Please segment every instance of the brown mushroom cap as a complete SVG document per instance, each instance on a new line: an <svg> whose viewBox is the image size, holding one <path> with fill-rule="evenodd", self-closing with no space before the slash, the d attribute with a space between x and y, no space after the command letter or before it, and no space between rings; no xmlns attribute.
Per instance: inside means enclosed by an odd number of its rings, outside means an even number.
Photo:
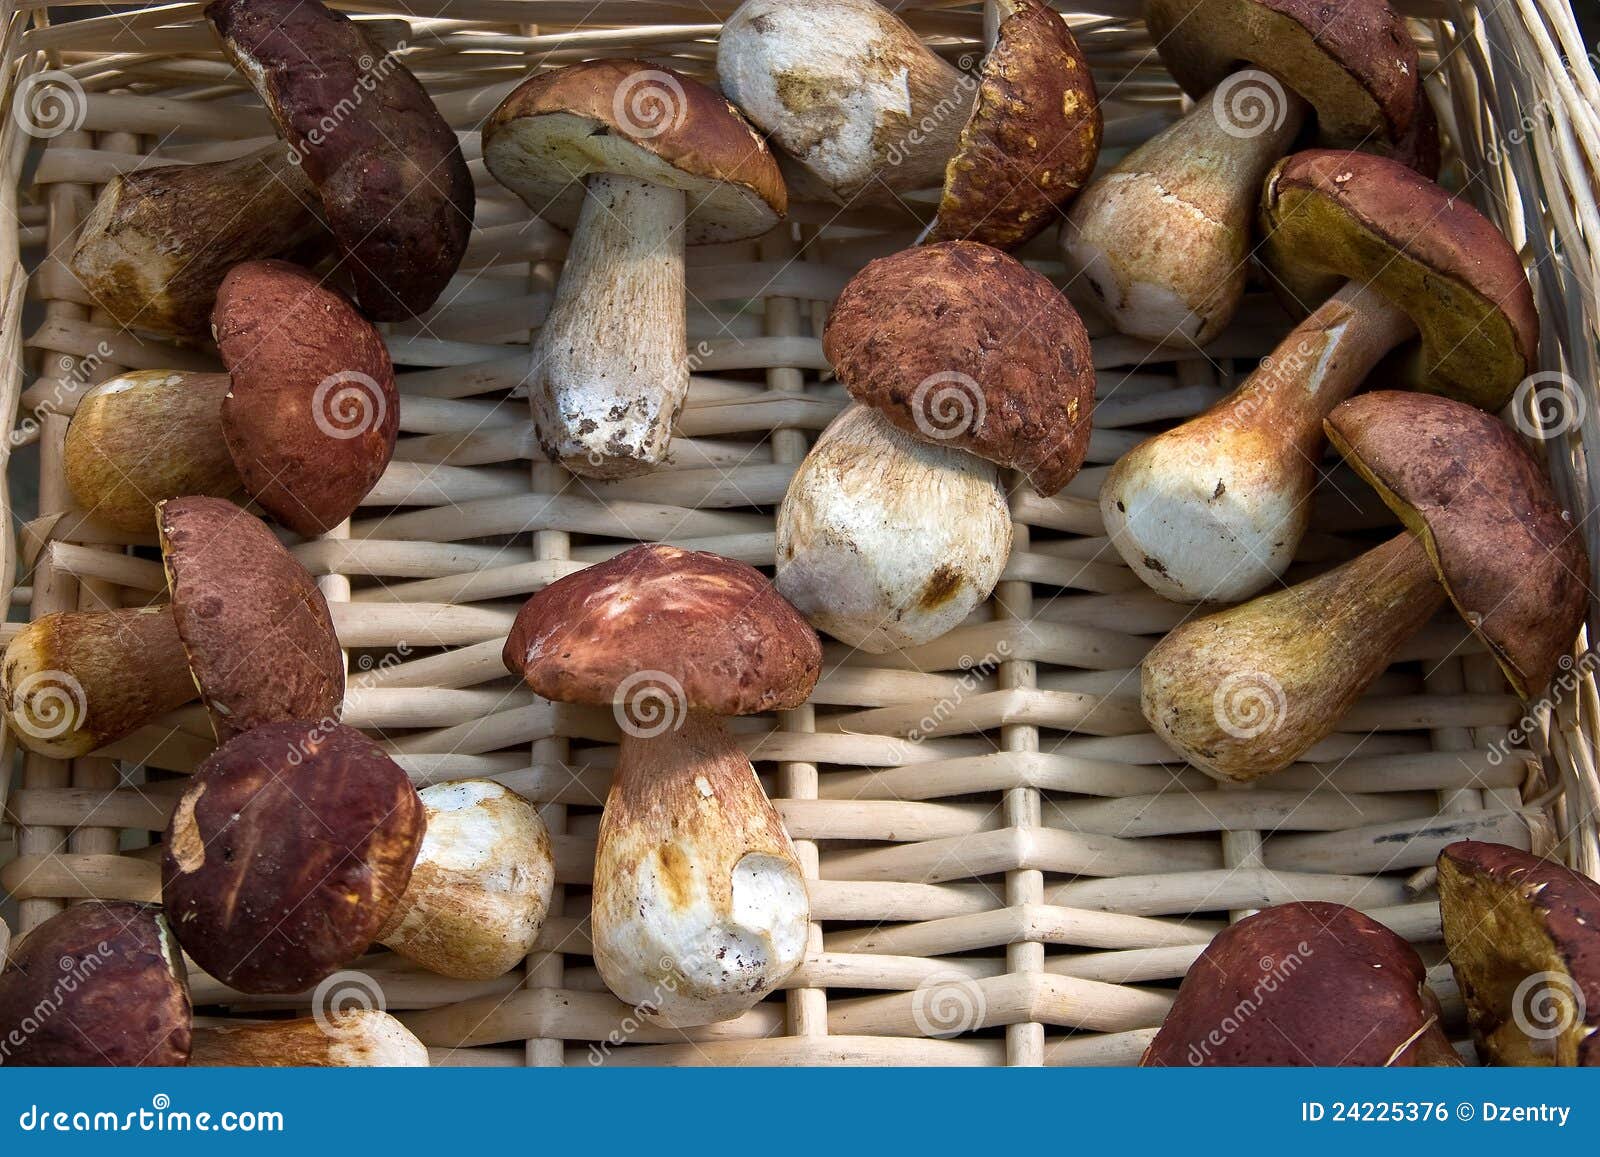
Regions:
<svg viewBox="0 0 1600 1157"><path fill-rule="evenodd" d="M399 402L391 362L382 337L343 294L322 284L306 269L281 261L254 261L233 266L219 287L213 317L213 332L232 385L222 404L223 433L244 486L268 513L295 532L309 538L324 533L348 518L377 481L392 456L398 430Z"/></svg>
<svg viewBox="0 0 1600 1157"><path fill-rule="evenodd" d="M1536 363L1538 320L1530 286L1516 251L1494 225L1469 204L1396 161L1361 153L1319 149L1297 153L1280 162L1264 184L1261 209L1263 238L1258 254L1286 290L1303 303L1323 297L1331 279L1347 279L1366 285L1408 313L1418 326L1422 342L1403 374L1415 388L1456 397L1488 410L1499 410Z"/></svg>
<svg viewBox="0 0 1600 1157"><path fill-rule="evenodd" d="M486 168L542 218L569 230L576 222L584 194L583 179L592 174L623 175L687 193L686 241L691 244L735 240L768 232L787 211L787 195L783 179L767 145L732 104L702 84L668 68L636 60L594 60L535 75L510 93L483 127L483 155Z"/></svg>
<svg viewBox="0 0 1600 1157"><path fill-rule="evenodd" d="M562 578L531 597L520 610L503 651L504 664L540 695L555 701L621 706L618 699L648 692L629 680L649 674L665 711L697 710L727 716L798 707L808 697L820 673L821 647L816 633L760 572L747 565L711 554L651 543Z"/></svg>
<svg viewBox="0 0 1600 1157"><path fill-rule="evenodd" d="M1470 1022L1488 1061L1498 1064L1600 1065L1600 883L1551 861L1505 845L1462 840L1443 849L1438 860L1440 909L1449 959L1467 1005Z"/></svg>
<svg viewBox="0 0 1600 1157"><path fill-rule="evenodd" d="M227 985L249 993L300 993L357 958L369 947L406 889L425 830L424 806L401 768L358 731L326 721L269 723L225 742L199 767L167 826L163 864L163 895L179 942L202 968Z"/></svg>
<svg viewBox="0 0 1600 1157"><path fill-rule="evenodd" d="M172 614L197 686L221 739L268 722L336 716L345 689L343 661L325 599L307 572L260 521L223 498L188 497L163 501L158 508L159 531L171 592Z"/></svg>
<svg viewBox="0 0 1600 1157"><path fill-rule="evenodd" d="M459 267L473 222L475 190L455 135L413 75L343 14L331 11L316 0L215 0L204 11L222 41L224 53L258 91L282 137L291 145L318 193L364 312L378 321L408 318L432 305Z"/></svg>
<svg viewBox="0 0 1600 1157"><path fill-rule="evenodd" d="M1570 513L1561 507L1540 465L1508 426L1489 414L1449 399L1381 390L1341 402L1324 424L1331 442L1422 542L1457 610L1490 647L1517 693L1530 698L1548 683L1582 623L1588 599L1589 566L1582 536Z"/></svg>
<svg viewBox="0 0 1600 1157"><path fill-rule="evenodd" d="M1416 952L1400 936L1353 909L1334 903L1306 902L1268 908L1230 926L1216 936L1186 974L1173 1007L1140 1063L1149 1066L1412 1066L1461 1064L1437 1022L1439 1005L1426 984L1426 970Z"/></svg>
<svg viewBox="0 0 1600 1157"><path fill-rule="evenodd" d="M1382 0L1232 0L1148 0L1144 10L1152 39L1176 79L1191 96L1200 97L1245 64L1265 70L1309 102L1316 111L1319 142L1400 154L1426 165L1425 136L1415 122L1427 116L1417 50L1401 18Z"/></svg>
<svg viewBox="0 0 1600 1157"><path fill-rule="evenodd" d="M1103 126L1096 91L1087 60L1060 14L1036 0L1010 0L1011 12L1000 23L996 45L984 60L975 106L949 161L932 241L967 239L1009 250L1031 238L1059 217L1057 210L1080 191L1093 171L1100 149Z"/></svg>
<svg viewBox="0 0 1600 1157"><path fill-rule="evenodd" d="M0 1063L23 1066L75 1066L146 1067L187 1065L191 1048L191 1007L182 961L159 907L132 903L92 901L74 906L41 924L16 945L0 979Z"/></svg>
<svg viewBox="0 0 1600 1157"><path fill-rule="evenodd" d="M1000 251L974 242L954 241L904 250L870 263L854 277L837 298L824 332L824 352L854 398L883 412L895 426L911 435L960 449L1025 473L1040 495L1053 495L1080 470L1088 448L1095 382L1088 332L1067 299L1046 279Z"/></svg>

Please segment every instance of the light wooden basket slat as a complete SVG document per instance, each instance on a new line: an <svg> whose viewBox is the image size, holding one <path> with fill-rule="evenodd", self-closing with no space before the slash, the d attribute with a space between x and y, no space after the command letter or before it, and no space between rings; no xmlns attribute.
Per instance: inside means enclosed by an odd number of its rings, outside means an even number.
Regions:
<svg viewBox="0 0 1600 1157"><path fill-rule="evenodd" d="M588 485L537 459L520 384L528 339L542 319L566 244L482 170L477 126L526 70L603 55L648 57L711 79L719 22L735 4L429 0L398 6L342 2L426 82L463 143L479 191L478 223L461 276L427 317L387 328L403 391L400 450L369 504L346 528L292 549L318 577L352 661L345 720L383 737L419 784L488 774L537 801L555 837L559 884L554 912L523 972L489 982L447 981L381 952L358 964L443 1064L1134 1064L1199 950L1230 915L1294 899L1333 899L1371 912L1420 946L1456 1036L1465 1036L1461 1003L1441 954L1429 866L1442 845L1467 833L1557 852L1587 873L1600 872L1595 741L1600 702L1587 662L1576 666L1571 690L1526 708L1461 626L1440 617L1305 763L1253 788L1225 788L1178 764L1138 718L1137 665L1142 652L1187 612L1148 593L1107 546L1094 496L1110 462L1150 431L1205 409L1276 343L1288 322L1262 294L1205 353L1153 349L1091 322L1100 390L1088 468L1056 498L1015 491L1016 548L993 600L963 628L914 652L880 658L832 644L812 703L735 726L795 837L814 903L808 958L780 995L732 1022L684 1032L650 1027L606 991L588 958L587 895L598 813L617 756L610 714L542 702L505 675L498 650L515 608L530 591L640 540L668 540L771 566L773 508L816 434L844 404L819 347L828 302L862 263L913 242L919 222L882 208L795 205L792 224L759 241L691 250L689 327L698 364L669 469L645 479ZM218 54L197 3L98 14L34 0L8 9L3 42L7 102L43 71L80 100L59 133L29 135L15 116L0 124L0 318L8 464L38 477L38 514L0 541L0 589L18 622L55 610L140 605L161 599L165 581L144 540L109 533L73 509L61 476L61 439L78 394L122 367L215 366L214 354L119 331L60 264L100 184L138 164L238 156L271 134L265 115ZM1543 443L1563 498L1586 517L1598 504L1584 451L1600 434L1597 399L1600 81L1563 0L1406 0L1450 147L1446 179L1486 210L1525 253L1543 318L1544 369L1567 376L1569 419ZM213 744L203 712L188 707L91 757L65 763L25 754L0 787L11 846L0 843L0 887L17 900L23 933L80 897L158 899L160 866L151 846L184 780ZM1151 50L1136 0L1085 0L1069 14L1106 98L1108 162L1179 115L1184 102ZM1372 499L1320 504L1299 567L1325 567L1389 517ZM912 1L898 10L942 54L972 53L982 34L976 5ZM233 1018L307 1007L311 998L249 998L195 972L195 1004ZM1062 281L1052 234L1023 250L1028 263ZM15 512L9 467L0 497Z"/></svg>

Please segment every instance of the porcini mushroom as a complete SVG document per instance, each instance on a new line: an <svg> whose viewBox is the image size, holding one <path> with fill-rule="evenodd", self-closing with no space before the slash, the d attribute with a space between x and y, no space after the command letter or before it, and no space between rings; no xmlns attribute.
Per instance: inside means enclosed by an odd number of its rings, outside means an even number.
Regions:
<svg viewBox="0 0 1600 1157"><path fill-rule="evenodd" d="M874 0L815 0L801 7L783 0L745 0L723 24L717 45L717 70L722 89L786 153L796 159L838 200L848 203L877 183L894 192L933 187L943 180L948 158L955 152L976 97L977 85L927 47L906 23Z"/></svg>
<svg viewBox="0 0 1600 1157"><path fill-rule="evenodd" d="M660 545L647 544L565 577L532 596L518 614L504 650L504 664L547 700L612 706L622 730L620 761L602 819L596 851L592 931L595 962L610 991L655 1023L683 1028L733 1018L764 998L798 966L804 955L809 907L802 871L788 836L746 756L718 717L793 708L806 700L820 672L821 647L815 634L760 573L743 563Z"/></svg>
<svg viewBox="0 0 1600 1157"><path fill-rule="evenodd" d="M1538 326L1531 290L1515 249L1481 213L1398 162L1362 153L1312 150L1281 161L1262 193L1267 260L1301 278L1339 276L1350 279L1289 334L1234 393L1200 416L1138 445L1116 463L1100 492L1101 511L1114 545L1143 581L1165 597L1180 601L1238 602L1263 588L1286 569L1307 526L1326 414L1358 388L1378 361L1418 335L1396 377L1416 387L1497 411L1535 364Z"/></svg>
<svg viewBox="0 0 1600 1157"><path fill-rule="evenodd" d="M1009 511L994 464L1015 469L1041 494L1054 494L1079 471L1087 450L1095 385L1088 336L1075 311L1048 280L993 247L958 240L917 247L869 263L843 290L829 315L823 349L853 397L877 413L847 412L825 431L791 483L777 517L777 586L815 624L847 643L876 653L926 642L961 622L991 592L1007 561L1011 538Z"/></svg>
<svg viewBox="0 0 1600 1157"><path fill-rule="evenodd" d="M7 646L0 671L9 728L28 749L58 758L75 758L123 736L200 695L220 739L275 719L335 717L344 691L343 661L324 598L311 577L260 521L223 499L187 496L160 503L157 520L170 590L170 604L102 612L65 612L46 615L26 625Z"/></svg>
<svg viewBox="0 0 1600 1157"><path fill-rule="evenodd" d="M500 977L521 963L533 949L548 911L555 881L555 867L548 831L533 806L516 793L493 781L469 780L434 785L419 793L426 815L426 831L406 890L375 939L434 973L462 979L484 980Z"/></svg>
<svg viewBox="0 0 1600 1157"><path fill-rule="evenodd" d="M1316 143L1390 154L1432 177L1438 165L1436 124L1421 83L1417 50L1401 18L1382 0L1343 0L1333 7L1315 0L1148 0L1145 7L1153 43L1179 82L1198 101L1185 117L1132 152L1086 190L1071 211L1060 237L1069 272L1084 276L1109 319L1122 332L1157 343L1203 345L1216 337L1236 312L1246 281L1253 211L1264 175L1294 142L1308 113L1314 114Z"/></svg>
<svg viewBox="0 0 1600 1157"><path fill-rule="evenodd" d="M315 0L215 0L204 9L226 56L259 94L279 133L315 188L363 312L377 321L408 319L432 305L454 275L464 255L474 216L474 190L457 138L409 69L375 43L361 26Z"/></svg>
<svg viewBox="0 0 1600 1157"><path fill-rule="evenodd" d="M302 992L355 960L375 941L407 888L425 829L424 806L402 769L358 731L328 720L268 723L224 742L197 770L168 823L162 865L162 893L178 942L204 971L239 991L257 994Z"/></svg>
<svg viewBox="0 0 1600 1157"><path fill-rule="evenodd" d="M1269 907L1230 926L1216 936L1186 974L1173 1007L1140 1062L1145 1066L1459 1066L1461 1062L1439 1023L1440 1007L1417 952L1394 932L1352 908L1327 902L1305 902Z"/></svg>
<svg viewBox="0 0 1600 1157"><path fill-rule="evenodd" d="M37 927L17 944L0 976L0 1064L24 1066L181 1066L187 1064L191 1046L191 1010L182 957L173 942L160 909L142 904L92 901L70 907Z"/></svg>
<svg viewBox="0 0 1600 1157"><path fill-rule="evenodd" d="M1595 968L1600 955L1600 884L1557 863L1508 846L1464 840L1446 847L1438 858L1439 902L1448 957L1465 1001L1480 1054L1491 1064L1527 1066L1600 1066L1600 977Z"/></svg>
<svg viewBox="0 0 1600 1157"><path fill-rule="evenodd" d="M119 174L107 183L82 226L69 265L95 304L125 326L188 337L206 335L217 290L230 266L265 258L284 258L313 265L334 244L322 219L317 195L302 169L291 161L283 144L275 144L240 158L192 165L163 165Z"/></svg>
<svg viewBox="0 0 1600 1157"><path fill-rule="evenodd" d="M786 212L787 196L781 175L764 142L726 100L687 76L637 60L597 60L536 75L509 94L483 126L483 153L487 169L543 218L572 231L571 243L551 307L532 348L529 390L536 435L547 456L584 476L607 478L639 473L661 463L690 382L685 326L684 246L759 236L774 227Z"/></svg>
<svg viewBox="0 0 1600 1157"><path fill-rule="evenodd" d="M1469 405L1440 397L1384 391L1341 402L1326 421L1327 434L1342 455L1375 489L1406 527L1399 536L1309 581L1179 626L1150 651L1142 665L1142 708L1153 729L1184 758L1220 780L1246 781L1283 769L1335 729L1344 713L1389 663L1398 645L1423 625L1447 598L1493 653L1517 694L1530 699L1548 683L1583 620L1590 571L1583 541L1571 515L1561 507L1539 465L1508 426Z"/></svg>
<svg viewBox="0 0 1600 1157"><path fill-rule="evenodd" d="M353 1009L314 1017L243 1024L196 1026L190 1067L429 1067L428 1048L397 1019L381 1009Z"/></svg>
<svg viewBox="0 0 1600 1157"><path fill-rule="evenodd" d="M128 532L146 531L154 524L156 501L184 495L230 496L243 489L278 521L306 538L325 533L349 517L389 465L398 432L399 409L392 364L381 336L345 296L301 268L278 260L235 264L220 284L213 313L214 331L227 374L133 370L113 377L84 394L68 429L63 452L64 475L75 498L97 521Z"/></svg>

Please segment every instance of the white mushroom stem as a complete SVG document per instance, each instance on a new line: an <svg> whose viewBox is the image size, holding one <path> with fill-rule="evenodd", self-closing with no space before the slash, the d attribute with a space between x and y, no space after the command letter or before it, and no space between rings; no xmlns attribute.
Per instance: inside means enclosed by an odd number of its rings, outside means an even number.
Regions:
<svg viewBox="0 0 1600 1157"><path fill-rule="evenodd" d="M901 431L876 410L856 404L825 428L791 481L776 518L776 587L816 628L874 655L927 643L959 625L991 593L1009 557L1013 524L996 465L961 450L929 443Z"/></svg>
<svg viewBox="0 0 1600 1157"><path fill-rule="evenodd" d="M1306 529L1323 436L1322 421L1334 407L1356 390L1381 358L1416 332L1409 316L1375 292L1349 282L1290 333L1233 394L1203 414L1137 446L1116 463L1101 490L1100 503L1107 529L1123 558L1154 591L1179 602L1237 602L1257 592L1285 571Z"/></svg>
<svg viewBox="0 0 1600 1157"><path fill-rule="evenodd" d="M428 1067L428 1049L397 1019L377 1009L355 1009L302 1019L233 1026L195 1026L190 1067L290 1067Z"/></svg>
<svg viewBox="0 0 1600 1157"><path fill-rule="evenodd" d="M624 735L618 769L602 818L596 852L592 931L595 962L610 991L653 1023L676 1027L696 1026L736 1018L776 988L803 961L810 908L800 865L779 816L766 796L746 755L717 717L689 711L678 728L645 738Z"/></svg>
<svg viewBox="0 0 1600 1157"><path fill-rule="evenodd" d="M1272 119L1243 131L1218 105L1216 93L1226 94L1226 82L1177 122L1140 146L1087 189L1073 206L1061 234L1063 253L1070 272L1086 277L1098 307L1121 333L1172 346L1207 345L1236 314L1247 278L1255 209L1266 172L1290 148L1308 111L1304 100L1284 89L1282 102L1263 114Z"/></svg>
<svg viewBox="0 0 1600 1157"><path fill-rule="evenodd" d="M1332 732L1363 691L1386 669L1401 643L1429 620L1447 597L1422 543L1409 531L1318 577L1216 614L1190 620L1167 635L1142 663L1142 710L1154 730L1185 759L1220 780L1244 782L1283 769Z"/></svg>
<svg viewBox="0 0 1600 1157"><path fill-rule="evenodd" d="M685 334L684 231L686 200L684 192L623 176L592 175L550 311L533 347L529 390L536 433L545 453L568 469L586 477L615 478L643 472L662 463L677 415L688 392L689 376Z"/></svg>
<svg viewBox="0 0 1600 1157"><path fill-rule="evenodd" d="M547 829L532 804L500 784L478 779L436 785L420 792L428 826L407 888L377 940L434 973L459 979L486 980L502 976L520 963L532 950L549 908L555 881L554 857Z"/></svg>

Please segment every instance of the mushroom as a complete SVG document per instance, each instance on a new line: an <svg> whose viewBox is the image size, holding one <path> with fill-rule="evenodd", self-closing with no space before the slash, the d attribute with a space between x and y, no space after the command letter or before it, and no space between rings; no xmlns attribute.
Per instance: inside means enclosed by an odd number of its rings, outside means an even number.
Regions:
<svg viewBox="0 0 1600 1157"><path fill-rule="evenodd" d="M1396 352L1395 380L1497 411L1535 364L1538 328L1532 293L1516 252L1494 226L1471 206L1393 160L1360 153L1313 150L1288 157L1277 166L1263 189L1264 251L1270 263L1300 279L1350 279L1289 334L1234 393L1200 416L1137 445L1114 465L1100 492L1101 511L1114 545L1142 580L1165 597L1179 601L1237 602L1264 588L1286 569L1306 528L1322 443L1322 420L1387 355L1420 332L1420 342Z"/></svg>
<svg viewBox="0 0 1600 1157"><path fill-rule="evenodd" d="M352 1009L341 1013L298 1019L195 1027L191 1067L429 1067L428 1048L397 1019L381 1009Z"/></svg>
<svg viewBox="0 0 1600 1157"><path fill-rule="evenodd" d="M307 538L322 534L346 520L376 483L392 457L400 416L393 370L383 339L346 297L301 268L278 260L235 264L217 292L212 324L227 374L137 370L115 376L84 394L68 429L63 452L65 480L78 503L98 521L131 533L150 529L158 500L185 495L229 496L244 488L274 519Z"/></svg>
<svg viewBox="0 0 1600 1157"><path fill-rule="evenodd" d="M582 476L611 478L640 473L661 463L690 382L685 325L684 246L759 236L774 227L786 212L787 196L781 175L765 144L732 105L700 83L667 68L629 60L597 60L536 75L511 92L483 125L483 157L488 170L543 218L573 232L553 303L532 347L529 392L536 434L546 455Z"/></svg>
<svg viewBox="0 0 1600 1157"><path fill-rule="evenodd" d="M1008 558L1011 539L1009 508L994 463L1019 471L1040 494L1053 494L1077 473L1087 452L1094 387L1089 341L1079 316L1049 281L995 248L958 240L914 248L871 262L846 286L833 307L824 334L824 351L854 399L872 409L846 412L825 431L791 482L777 516L777 586L818 627L874 654L927 642L960 622L992 591Z"/></svg>
<svg viewBox="0 0 1600 1157"><path fill-rule="evenodd" d="M1554 862L1508 846L1463 840L1445 847L1438 858L1439 903L1448 957L1463 996L1480 1054L1491 1064L1522 1066L1600 1066L1600 979L1594 964L1600 949L1600 883Z"/></svg>
<svg viewBox="0 0 1600 1157"><path fill-rule="evenodd" d="M357 24L315 0L215 0L204 9L226 56L259 94L278 131L314 187L363 311L377 321L403 320L429 308L440 295L461 263L473 222L475 190L456 137L416 78Z"/></svg>
<svg viewBox="0 0 1600 1157"><path fill-rule="evenodd" d="M596 850L592 931L595 964L610 990L654 1023L685 1028L735 1017L766 996L800 964L806 948L809 906L801 867L779 816L762 789L749 759L718 717L797 707L806 700L820 672L821 648L815 633L754 568L710 554L646 544L562 578L531 597L518 614L502 655L507 667L547 700L611 706L623 731L618 769L603 813Z"/></svg>
<svg viewBox="0 0 1600 1157"><path fill-rule="evenodd" d="M426 831L405 892L375 939L434 973L461 979L488 980L507 974L532 952L548 911L555 882L555 867L548 831L533 806L521 796L493 781L469 780L434 785L419 793L426 815Z"/></svg>
<svg viewBox="0 0 1600 1157"><path fill-rule="evenodd" d="M937 216L928 233L931 241L967 239L1004 248L1016 247L1042 230L1083 186L1098 158L1103 125L1089 65L1062 17L1038 0L998 0L994 41L975 78L965 75L928 49L904 22L873 0L835 0L799 6L775 0L747 0L724 25L718 45L718 74L725 92L841 203L882 190L898 192L943 185Z"/></svg>
<svg viewBox="0 0 1600 1157"><path fill-rule="evenodd" d="M1439 1023L1440 1007L1417 952L1394 932L1352 908L1323 901L1272 906L1219 932L1187 972L1171 1010L1140 1062L1144 1066L1370 1066L1393 1067L1459 1066L1461 1062Z"/></svg>
<svg viewBox="0 0 1600 1157"><path fill-rule="evenodd" d="M314 189L280 142L269 147L236 159L192 165L164 165L117 175L107 183L81 229L69 263L91 300L124 326L187 337L206 335L217 290L231 265L277 256L313 265L332 245Z"/></svg>
<svg viewBox="0 0 1600 1157"><path fill-rule="evenodd" d="M91 901L72 906L37 927L17 944L0 977L0 1064L23 1066L182 1066L188 1062L191 1045L191 1010L182 957L174 946L160 909L143 904Z"/></svg>
<svg viewBox="0 0 1600 1157"><path fill-rule="evenodd" d="M1253 209L1265 174L1298 136L1307 112L1314 112L1317 142L1391 155L1433 177L1438 167L1437 125L1422 86L1417 51L1402 19L1381 0L1344 0L1332 7L1317 0L1147 0L1146 15L1153 42L1181 85L1198 101L1185 117L1126 156L1077 200L1061 233L1062 251L1071 274L1085 276L1101 308L1119 331L1157 343L1205 345L1218 335L1237 311L1247 277Z"/></svg>
<svg viewBox="0 0 1600 1157"><path fill-rule="evenodd" d="M368 949L390 918L410 880L425 828L424 806L403 771L384 752L354 729L327 720L267 723L224 742L197 770L168 823L162 863L162 893L178 942L203 970L238 991L256 994L300 993L351 963Z"/></svg>
<svg viewBox="0 0 1600 1157"><path fill-rule="evenodd" d="M158 505L159 532L170 589L170 604L102 612L65 612L46 615L24 626L5 650L0 677L10 730L28 750L63 759L85 755L200 695L220 739L276 719L335 717L344 689L343 660L325 601L312 578L260 521L223 499L185 496Z"/></svg>
<svg viewBox="0 0 1600 1157"><path fill-rule="evenodd" d="M1582 537L1531 454L1507 425L1464 403L1438 397L1385 391L1366 394L1340 404L1325 422L1328 435L1341 454L1375 489L1407 529L1357 558L1306 582L1179 626L1146 655L1142 670L1142 709L1153 729L1184 758L1220 780L1245 781L1283 769L1332 732L1349 707L1390 662L1399 645L1425 623L1447 598L1494 654L1516 693L1530 699L1548 683L1583 620L1590 572Z"/></svg>

